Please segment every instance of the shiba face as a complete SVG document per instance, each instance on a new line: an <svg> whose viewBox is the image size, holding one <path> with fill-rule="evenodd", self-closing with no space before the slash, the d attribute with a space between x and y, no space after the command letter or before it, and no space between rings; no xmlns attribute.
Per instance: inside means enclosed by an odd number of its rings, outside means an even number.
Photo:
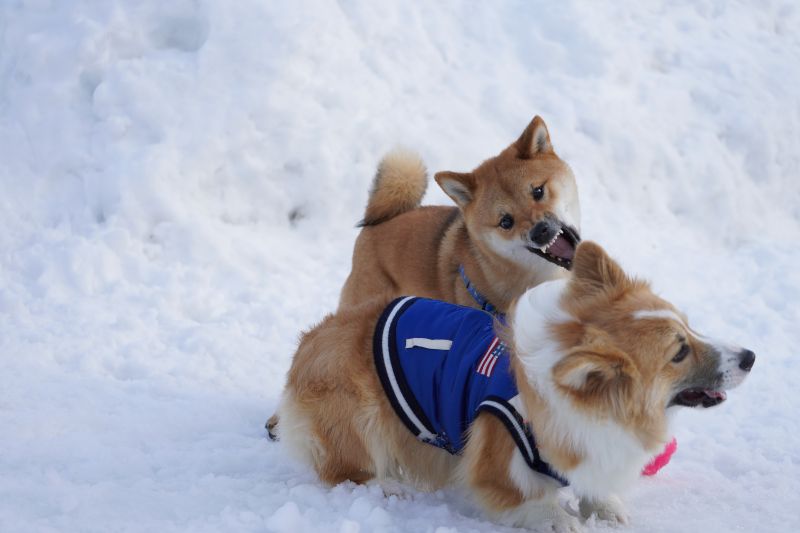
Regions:
<svg viewBox="0 0 800 533"><path fill-rule="evenodd" d="M574 175L568 165L554 153L545 123L537 115L518 140L497 156L486 161L470 173L439 172L435 177L440 186L461 208L469 232L478 246L521 265L533 267L541 266L542 259L566 269L571 269L575 249L579 241L579 204Z"/></svg>

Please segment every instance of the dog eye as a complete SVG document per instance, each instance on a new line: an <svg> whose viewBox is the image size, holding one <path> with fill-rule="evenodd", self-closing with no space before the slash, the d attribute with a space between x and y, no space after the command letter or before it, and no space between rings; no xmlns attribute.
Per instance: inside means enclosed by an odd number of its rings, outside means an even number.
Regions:
<svg viewBox="0 0 800 533"><path fill-rule="evenodd" d="M514 218L508 214L504 214L501 218L499 222L499 226L503 229L507 230L512 228L514 224Z"/></svg>
<svg viewBox="0 0 800 533"><path fill-rule="evenodd" d="M689 347L687 344L683 344L680 349L678 353L673 357L672 362L676 363L680 363L682 361L688 356L689 352Z"/></svg>
<svg viewBox="0 0 800 533"><path fill-rule="evenodd" d="M532 187L531 193L535 201L540 201L544 196L544 185L542 185L538 187Z"/></svg>

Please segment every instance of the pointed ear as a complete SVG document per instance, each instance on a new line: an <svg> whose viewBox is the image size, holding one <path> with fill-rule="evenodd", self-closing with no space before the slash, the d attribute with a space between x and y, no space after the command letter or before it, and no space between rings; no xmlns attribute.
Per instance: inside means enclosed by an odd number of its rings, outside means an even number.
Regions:
<svg viewBox="0 0 800 533"><path fill-rule="evenodd" d="M599 289L620 289L626 287L630 281L620 266L597 244L591 241L582 241L577 248L573 262L572 274L573 278L573 284L590 292Z"/></svg>
<svg viewBox="0 0 800 533"><path fill-rule="evenodd" d="M518 152L518 156L523 159L528 159L538 154L547 153L552 153L553 149L547 127L542 118L537 115L532 120L515 144Z"/></svg>
<svg viewBox="0 0 800 533"><path fill-rule="evenodd" d="M592 408L605 406L610 413L623 414L624 401L630 397L634 384L638 378L638 371L629 356L620 350L598 343L591 343L575 349L555 365L552 371L555 384L575 400L581 402Z"/></svg>
<svg viewBox="0 0 800 533"><path fill-rule="evenodd" d="M463 208L472 200L475 186L475 182L473 174L469 173L460 173L445 171L434 174L434 178L447 195L455 201L457 205Z"/></svg>

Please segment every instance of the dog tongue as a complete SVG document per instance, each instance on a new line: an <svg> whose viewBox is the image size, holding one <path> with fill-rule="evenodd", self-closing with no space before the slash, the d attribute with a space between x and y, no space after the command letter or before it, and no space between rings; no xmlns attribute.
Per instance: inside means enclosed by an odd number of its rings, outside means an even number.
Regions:
<svg viewBox="0 0 800 533"><path fill-rule="evenodd" d="M548 254L569 260L573 259L574 253L574 249L570 243L563 235L559 235L555 242L546 250Z"/></svg>
<svg viewBox="0 0 800 533"><path fill-rule="evenodd" d="M706 395L712 398L723 400L723 401L726 400L727 396L725 391L719 391L709 390L707 389L703 391Z"/></svg>

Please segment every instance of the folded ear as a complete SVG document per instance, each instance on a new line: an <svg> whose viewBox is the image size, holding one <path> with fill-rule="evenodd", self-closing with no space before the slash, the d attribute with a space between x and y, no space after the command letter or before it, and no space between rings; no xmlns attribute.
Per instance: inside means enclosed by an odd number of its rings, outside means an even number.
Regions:
<svg viewBox="0 0 800 533"><path fill-rule="evenodd" d="M620 350L597 343L591 343L575 349L555 365L552 371L555 384L576 401L583 403L587 408L594 409L600 408L606 412L624 416L626 402L630 399L634 384L638 378L638 371L629 356Z"/></svg>
<svg viewBox="0 0 800 533"><path fill-rule="evenodd" d="M447 171L443 171L435 174L434 178L444 191L449 196L462 208L466 206L472 199L474 194L475 182L473 174L469 173L459 173Z"/></svg>
<svg viewBox="0 0 800 533"><path fill-rule="evenodd" d="M591 241L582 241L578 246L574 257L572 270L573 280L573 289L578 289L579 292L592 292L605 289L622 289L632 282L619 265L597 244Z"/></svg>
<svg viewBox="0 0 800 533"><path fill-rule="evenodd" d="M552 153L553 151L548 130L546 125L542 118L537 115L533 119L516 142L519 157L523 159L528 159L538 154L547 153Z"/></svg>

